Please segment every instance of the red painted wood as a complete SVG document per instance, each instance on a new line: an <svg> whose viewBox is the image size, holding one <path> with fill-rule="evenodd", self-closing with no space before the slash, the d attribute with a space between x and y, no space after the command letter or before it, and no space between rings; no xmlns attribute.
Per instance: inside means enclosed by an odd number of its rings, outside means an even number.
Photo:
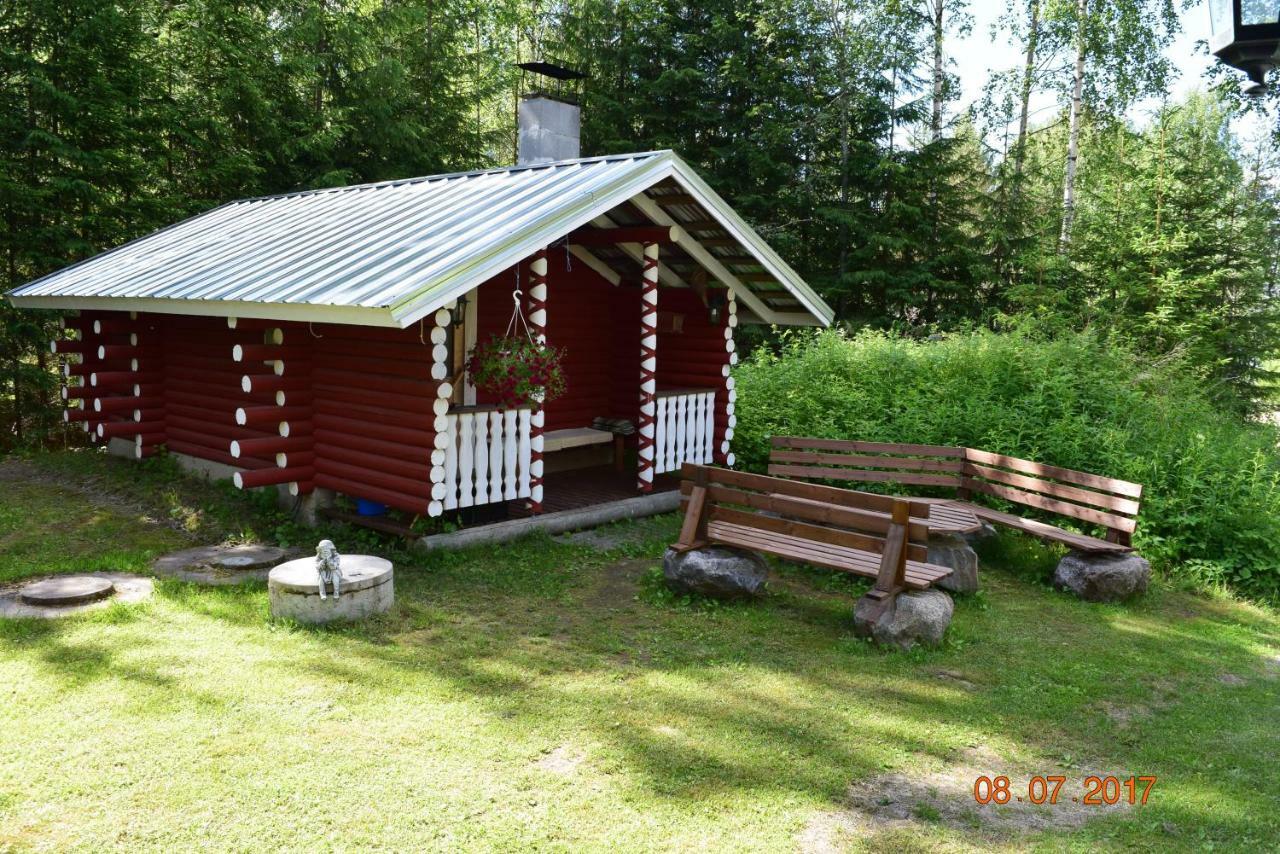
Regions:
<svg viewBox="0 0 1280 854"><path fill-rule="evenodd" d="M331 489L355 497L360 497L379 502L392 507L420 515L428 514L430 501L425 499L359 483L343 478L317 472L314 478L315 486Z"/></svg>
<svg viewBox="0 0 1280 854"><path fill-rule="evenodd" d="M271 467L248 471L237 472L234 479L237 487L247 489L280 484L296 481L312 481L315 471L310 467L286 468Z"/></svg>

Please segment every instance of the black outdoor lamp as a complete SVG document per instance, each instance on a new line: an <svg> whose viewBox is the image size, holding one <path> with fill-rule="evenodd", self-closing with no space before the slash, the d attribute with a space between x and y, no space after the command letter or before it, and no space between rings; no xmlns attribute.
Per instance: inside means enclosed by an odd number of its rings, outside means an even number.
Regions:
<svg viewBox="0 0 1280 854"><path fill-rule="evenodd" d="M1248 79L1241 83L1241 92L1250 95L1261 95L1266 89L1266 73L1280 64L1280 0L1209 0L1211 29L1210 50L1224 63L1245 72Z"/></svg>
<svg viewBox="0 0 1280 854"><path fill-rule="evenodd" d="M727 303L726 297L723 293L717 292L713 292L708 295L707 306L708 304L708 320L712 326L718 326L721 320L724 308Z"/></svg>

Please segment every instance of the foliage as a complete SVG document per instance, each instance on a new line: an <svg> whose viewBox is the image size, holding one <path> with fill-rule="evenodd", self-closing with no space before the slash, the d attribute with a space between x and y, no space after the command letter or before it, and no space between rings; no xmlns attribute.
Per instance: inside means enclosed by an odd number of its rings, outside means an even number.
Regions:
<svg viewBox="0 0 1280 854"><path fill-rule="evenodd" d="M1244 423L1215 407L1183 364L1175 361L1150 362L1092 332L1042 339L1028 333L1000 335L980 332L920 343L866 332L851 339L831 333L791 336L776 354L762 348L737 369L738 397L735 451L744 465L760 470L767 458L769 437L776 434L969 446L1143 483L1144 496L1135 545L1158 566L1203 586L1225 585L1254 596L1280 600L1280 468L1275 451L1280 434L1268 425Z"/></svg>
<svg viewBox="0 0 1280 854"><path fill-rule="evenodd" d="M567 383L562 364L562 353L560 349L519 336L500 336L495 334L477 345L468 356L466 370L477 390L496 397L501 405L509 408L549 402L558 398L566 391Z"/></svg>

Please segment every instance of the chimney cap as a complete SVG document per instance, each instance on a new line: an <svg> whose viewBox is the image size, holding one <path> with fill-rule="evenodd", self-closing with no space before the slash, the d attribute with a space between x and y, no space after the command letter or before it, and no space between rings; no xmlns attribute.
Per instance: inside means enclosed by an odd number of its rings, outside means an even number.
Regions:
<svg viewBox="0 0 1280 854"><path fill-rule="evenodd" d="M534 61L530 62L517 63L517 67L523 70L559 80L579 80L584 79L588 76L583 72L546 61Z"/></svg>

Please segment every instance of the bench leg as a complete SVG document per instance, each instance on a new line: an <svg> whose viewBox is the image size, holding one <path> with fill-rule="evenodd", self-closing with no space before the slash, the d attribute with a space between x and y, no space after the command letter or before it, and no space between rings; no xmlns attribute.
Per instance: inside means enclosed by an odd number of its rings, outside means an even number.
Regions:
<svg viewBox="0 0 1280 854"><path fill-rule="evenodd" d="M693 477L693 486L678 542L671 547L677 551L687 551L705 545L707 521L707 515L710 510L707 485L708 481L706 469L700 467Z"/></svg>
<svg viewBox="0 0 1280 854"><path fill-rule="evenodd" d="M869 621L874 624L888 609L898 594L905 591L905 576L908 539L908 526L910 522L910 507L905 501L894 501L891 523L887 532L878 575L874 587L862 598L872 603Z"/></svg>

